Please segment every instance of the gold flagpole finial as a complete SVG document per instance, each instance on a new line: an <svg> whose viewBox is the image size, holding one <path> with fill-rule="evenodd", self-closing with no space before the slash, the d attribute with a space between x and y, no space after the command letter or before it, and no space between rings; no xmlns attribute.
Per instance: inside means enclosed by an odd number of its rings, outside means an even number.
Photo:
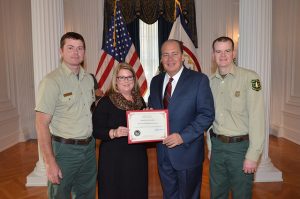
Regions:
<svg viewBox="0 0 300 199"><path fill-rule="evenodd" d="M177 5L182 13L181 5L179 1L180 0L174 0L174 22L176 19L176 15Z"/></svg>

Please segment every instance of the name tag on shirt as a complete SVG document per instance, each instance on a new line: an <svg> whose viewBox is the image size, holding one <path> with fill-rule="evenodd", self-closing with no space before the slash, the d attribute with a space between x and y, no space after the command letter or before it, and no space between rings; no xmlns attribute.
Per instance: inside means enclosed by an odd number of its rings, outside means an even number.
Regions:
<svg viewBox="0 0 300 199"><path fill-rule="evenodd" d="M70 93L64 93L63 96L66 97L73 95L72 94L72 92L68 92Z"/></svg>

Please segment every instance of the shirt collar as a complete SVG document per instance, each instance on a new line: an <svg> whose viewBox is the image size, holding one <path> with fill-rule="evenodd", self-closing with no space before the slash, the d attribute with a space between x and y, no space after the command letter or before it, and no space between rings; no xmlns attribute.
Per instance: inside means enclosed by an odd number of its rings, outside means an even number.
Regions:
<svg viewBox="0 0 300 199"><path fill-rule="evenodd" d="M236 67L237 67L233 62L232 64L231 62L230 67L231 68L228 74L232 75L234 78L236 75ZM218 67L216 71L212 76L212 78L217 78L222 79L222 78L219 72L219 71Z"/></svg>
<svg viewBox="0 0 300 199"><path fill-rule="evenodd" d="M173 79L173 81L177 82L178 81L181 74L183 70L184 66L182 66L180 70L176 73L177 74L172 77ZM166 73L165 77L165 81L166 79L168 81L170 77L168 73Z"/></svg>
<svg viewBox="0 0 300 199"><path fill-rule="evenodd" d="M63 61L61 64L61 65L63 72L68 76L75 75L68 67ZM84 76L86 73L86 71L84 70L82 66L81 66L79 70L79 80L82 80Z"/></svg>

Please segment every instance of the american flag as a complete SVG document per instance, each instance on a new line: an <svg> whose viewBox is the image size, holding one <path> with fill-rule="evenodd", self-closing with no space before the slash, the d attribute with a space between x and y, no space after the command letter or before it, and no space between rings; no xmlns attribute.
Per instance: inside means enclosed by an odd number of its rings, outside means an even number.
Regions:
<svg viewBox="0 0 300 199"><path fill-rule="evenodd" d="M96 77L98 81L99 88L105 93L109 88L111 81L113 70L113 68L121 62L125 62L129 64L133 67L137 77L140 88L141 93L143 96L147 89L147 83L145 75L137 53L129 34L127 30L126 24L121 12L117 2L115 16L112 16L109 27L109 30L106 37L107 39L103 48L100 53L100 60L96 72Z"/></svg>

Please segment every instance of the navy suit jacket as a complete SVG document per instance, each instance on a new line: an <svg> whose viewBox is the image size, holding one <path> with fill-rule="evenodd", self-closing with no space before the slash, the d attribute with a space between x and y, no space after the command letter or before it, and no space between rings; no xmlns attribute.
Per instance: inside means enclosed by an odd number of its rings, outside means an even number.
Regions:
<svg viewBox="0 0 300 199"><path fill-rule="evenodd" d="M193 71L184 67L168 105L170 134L176 132L180 134L183 140L183 144L170 149L161 143L157 143L157 150L158 164L162 164L164 159L165 158L169 158L173 167L178 170L189 169L198 166L203 163L204 155L204 131L207 130L214 120L214 103L212 93L209 84L209 79L205 74ZM152 79L150 87L150 95L148 101L149 107L155 109L163 109L162 95L164 76L165 78L165 73L161 73Z"/></svg>

